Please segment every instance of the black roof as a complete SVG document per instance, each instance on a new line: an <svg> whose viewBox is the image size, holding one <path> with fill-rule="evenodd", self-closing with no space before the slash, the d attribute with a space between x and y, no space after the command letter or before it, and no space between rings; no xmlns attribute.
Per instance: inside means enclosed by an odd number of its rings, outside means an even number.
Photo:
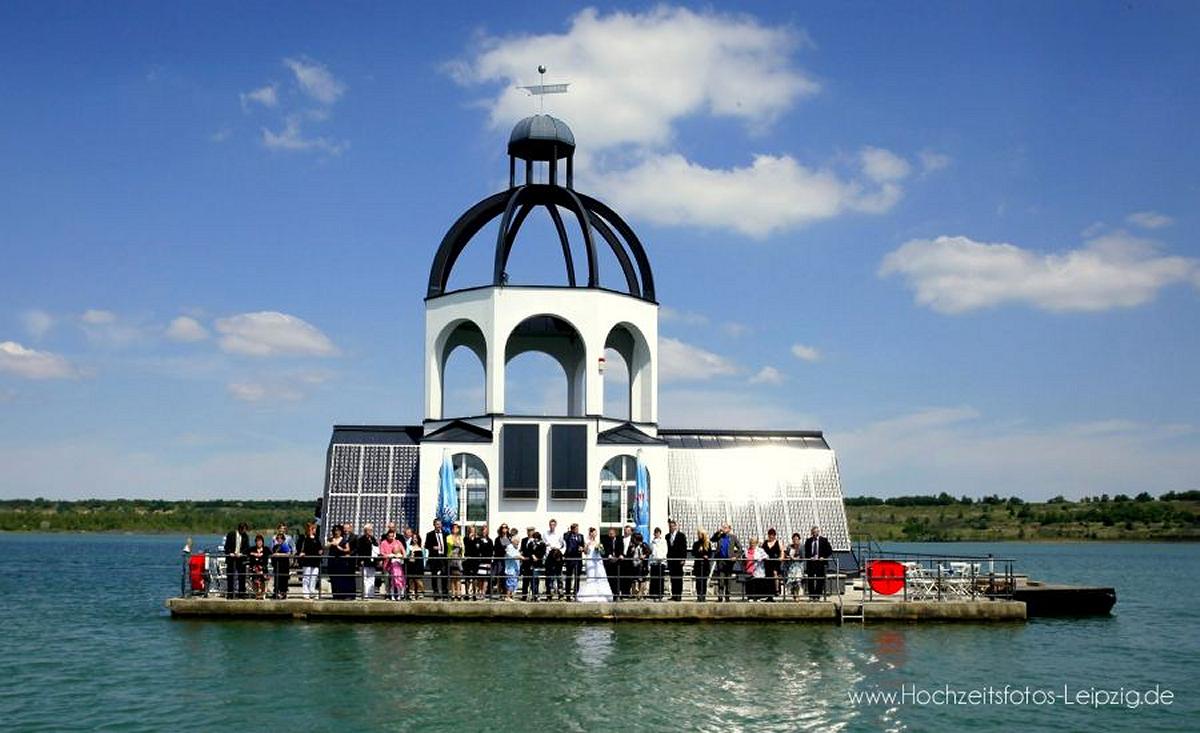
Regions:
<svg viewBox="0 0 1200 733"><path fill-rule="evenodd" d="M569 127L564 121L546 114L537 114L518 121L512 131L508 145L508 155L531 160L556 160L570 155L576 147L575 139Z"/></svg>
<svg viewBox="0 0 1200 733"><path fill-rule="evenodd" d="M597 444L627 444L660 445L667 441L649 435L627 421L626 423L613 428L600 432L597 439Z"/></svg>
<svg viewBox="0 0 1200 733"><path fill-rule="evenodd" d="M830 449L821 431L785 430L733 430L711 429L659 429L659 435L671 448L699 448L712 449L742 447L771 444L797 448Z"/></svg>
<svg viewBox="0 0 1200 733"><path fill-rule="evenodd" d="M492 431L462 420L454 420L449 423L435 430L422 439L426 442L473 443L491 443L493 439Z"/></svg>
<svg viewBox="0 0 1200 733"><path fill-rule="evenodd" d="M423 433L423 427L419 425L393 426L371 425L334 425L331 444L368 444L391 445L420 445Z"/></svg>

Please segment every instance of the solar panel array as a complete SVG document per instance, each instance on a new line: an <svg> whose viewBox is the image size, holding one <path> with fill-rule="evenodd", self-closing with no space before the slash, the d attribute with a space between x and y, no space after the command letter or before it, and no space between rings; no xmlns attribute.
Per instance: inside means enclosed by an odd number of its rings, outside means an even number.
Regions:
<svg viewBox="0 0 1200 733"><path fill-rule="evenodd" d="M836 459L832 451L807 447L761 450L751 447L735 450L690 449L673 446L667 454L670 477L669 513L691 537L697 529L705 529L710 535L724 523L728 521L744 543L751 537L765 538L767 529L774 528L782 539L796 531L806 538L812 525L818 525L835 550L850 550L850 543Z"/></svg>
<svg viewBox="0 0 1200 733"><path fill-rule="evenodd" d="M335 524L351 523L355 532L361 531L362 524L371 522L378 531L394 520L400 527L408 526L417 527L419 492L418 462L419 450L416 445L378 445L334 444L328 462L327 479L323 508L322 526L327 529Z"/></svg>

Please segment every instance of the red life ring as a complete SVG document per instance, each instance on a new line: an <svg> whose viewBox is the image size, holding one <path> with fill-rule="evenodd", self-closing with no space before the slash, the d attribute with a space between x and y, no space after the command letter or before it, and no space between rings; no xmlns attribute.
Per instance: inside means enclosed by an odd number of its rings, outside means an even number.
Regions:
<svg viewBox="0 0 1200 733"><path fill-rule="evenodd" d="M902 563L892 560L873 560L867 564L867 579L870 586L873 591L882 595L892 595L901 591L905 583L905 567Z"/></svg>

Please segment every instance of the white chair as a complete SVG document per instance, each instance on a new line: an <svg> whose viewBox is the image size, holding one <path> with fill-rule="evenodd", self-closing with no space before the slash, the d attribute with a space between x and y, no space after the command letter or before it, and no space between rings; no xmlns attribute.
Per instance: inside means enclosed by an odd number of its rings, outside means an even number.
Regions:
<svg viewBox="0 0 1200 733"><path fill-rule="evenodd" d="M927 600L936 599L938 595L938 589L936 573L916 562L904 562L908 599L913 600Z"/></svg>

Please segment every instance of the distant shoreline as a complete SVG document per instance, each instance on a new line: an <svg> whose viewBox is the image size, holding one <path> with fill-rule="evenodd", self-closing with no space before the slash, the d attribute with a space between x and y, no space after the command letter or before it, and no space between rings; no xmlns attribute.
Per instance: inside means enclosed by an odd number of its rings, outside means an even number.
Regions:
<svg viewBox="0 0 1200 733"><path fill-rule="evenodd" d="M858 540L932 542L1065 542L1115 541L1120 542L1200 542L1200 499L1194 491L1155 499L1145 495L1072 501L1027 502L1014 498L955 499L946 495L889 498L847 497L845 506L851 538ZM314 502L294 500L218 500L184 501L123 499L66 501L13 499L0 500L0 532L180 535L222 535L242 521L259 531L273 530L282 520L295 532L312 519Z"/></svg>

